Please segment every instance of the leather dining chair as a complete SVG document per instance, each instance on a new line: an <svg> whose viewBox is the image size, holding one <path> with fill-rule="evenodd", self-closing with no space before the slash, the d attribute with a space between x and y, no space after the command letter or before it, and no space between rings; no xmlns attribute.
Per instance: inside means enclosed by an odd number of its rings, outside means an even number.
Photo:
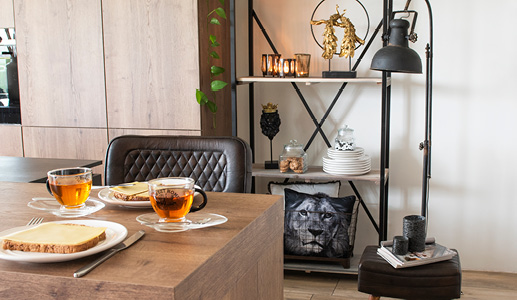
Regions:
<svg viewBox="0 0 517 300"><path fill-rule="evenodd" d="M105 185L113 185L136 181L147 181L155 178L166 177L192 177L198 185L206 191L247 193L251 192L252 165L251 150L248 143L237 137L170 136L150 136L127 135L117 137L110 141L106 152L105 169Z"/></svg>

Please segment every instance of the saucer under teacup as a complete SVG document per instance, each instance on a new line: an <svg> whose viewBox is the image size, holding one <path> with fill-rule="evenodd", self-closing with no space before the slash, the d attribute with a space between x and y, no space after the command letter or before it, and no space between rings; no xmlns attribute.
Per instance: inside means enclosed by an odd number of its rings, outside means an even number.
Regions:
<svg viewBox="0 0 517 300"><path fill-rule="evenodd" d="M138 216L136 219L140 224L145 225L154 229L160 232L180 232L189 230L193 229L197 229L219 225L224 223L228 220L225 216L209 213L198 212L194 213L189 213L186 217L185 221L179 222L159 222L160 218L156 213L149 213Z"/></svg>
<svg viewBox="0 0 517 300"><path fill-rule="evenodd" d="M104 203L100 201L92 199L88 199L81 208L70 209L62 208L61 204L57 202L56 198L33 198L31 202L28 203L28 206L35 209L49 212L57 216L67 218L71 218L80 217L92 214L96 212L105 207Z"/></svg>

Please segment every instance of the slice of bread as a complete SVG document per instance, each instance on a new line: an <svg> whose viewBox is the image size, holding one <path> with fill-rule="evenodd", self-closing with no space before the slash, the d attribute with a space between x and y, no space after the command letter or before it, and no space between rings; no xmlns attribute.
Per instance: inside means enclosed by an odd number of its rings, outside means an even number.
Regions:
<svg viewBox="0 0 517 300"><path fill-rule="evenodd" d="M124 201L149 201L148 186L146 182L132 182L130 186L118 186L110 188L111 191L113 191L113 196L118 199Z"/></svg>
<svg viewBox="0 0 517 300"><path fill-rule="evenodd" d="M97 245L101 241L106 239L105 227L97 227L75 224L53 223L44 223L35 227L8 235L3 237L2 248L8 250L15 250L31 252L58 253L73 253L87 250Z"/></svg>

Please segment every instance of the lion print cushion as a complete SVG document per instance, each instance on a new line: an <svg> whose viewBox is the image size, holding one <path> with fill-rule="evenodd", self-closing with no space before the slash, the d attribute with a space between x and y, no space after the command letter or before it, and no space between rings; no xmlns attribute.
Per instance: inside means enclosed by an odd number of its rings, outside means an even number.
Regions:
<svg viewBox="0 0 517 300"><path fill-rule="evenodd" d="M299 192L286 188L285 191L285 217L284 248L285 254L308 256L317 256L339 258L350 257L352 248L350 245L348 230L351 222L354 205L356 200L356 196L336 197L331 197L322 193L318 193L313 195Z"/></svg>

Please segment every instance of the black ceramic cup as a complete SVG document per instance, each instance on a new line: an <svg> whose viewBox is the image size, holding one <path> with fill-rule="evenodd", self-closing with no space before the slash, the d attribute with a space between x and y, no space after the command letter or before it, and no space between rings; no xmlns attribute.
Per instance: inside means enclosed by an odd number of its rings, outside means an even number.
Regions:
<svg viewBox="0 0 517 300"><path fill-rule="evenodd" d="M403 218L403 236L408 237L408 252L421 252L425 250L426 228L425 216L415 215L410 215Z"/></svg>
<svg viewBox="0 0 517 300"><path fill-rule="evenodd" d="M394 236L393 240L392 251L394 254L399 255L404 255L408 253L408 238L404 236Z"/></svg>

